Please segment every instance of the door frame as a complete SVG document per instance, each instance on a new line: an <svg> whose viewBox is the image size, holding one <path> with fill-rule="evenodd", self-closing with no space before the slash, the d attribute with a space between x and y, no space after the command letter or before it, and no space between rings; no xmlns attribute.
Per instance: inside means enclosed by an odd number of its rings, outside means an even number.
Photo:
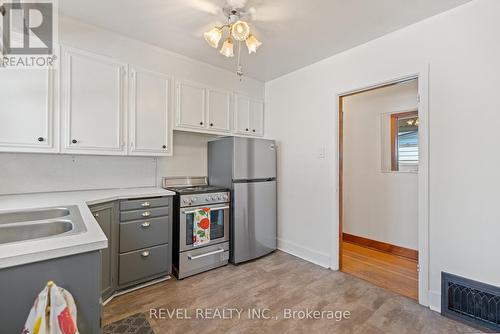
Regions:
<svg viewBox="0 0 500 334"><path fill-rule="evenodd" d="M343 206L343 98L353 95L393 85L412 80L418 80L418 87L419 137L419 161L418 184L418 247L419 255L418 266L419 270L418 277L418 302L422 305L429 306L429 142L429 65L425 64L418 72L374 84L341 91L335 95L335 100L337 104L337 114L338 154L337 158L338 168L337 191L338 199L337 203L338 207L338 230L333 229L333 240L338 240L338 244L334 246L331 252L331 268L335 270L340 270L342 263L342 237L344 213Z"/></svg>

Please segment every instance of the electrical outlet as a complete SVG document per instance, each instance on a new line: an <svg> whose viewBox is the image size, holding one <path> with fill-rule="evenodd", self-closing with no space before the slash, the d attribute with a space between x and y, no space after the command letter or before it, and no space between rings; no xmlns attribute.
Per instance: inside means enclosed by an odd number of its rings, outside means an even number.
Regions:
<svg viewBox="0 0 500 334"><path fill-rule="evenodd" d="M318 157L320 159L325 159L326 157L326 149L323 145L320 149L320 151Z"/></svg>

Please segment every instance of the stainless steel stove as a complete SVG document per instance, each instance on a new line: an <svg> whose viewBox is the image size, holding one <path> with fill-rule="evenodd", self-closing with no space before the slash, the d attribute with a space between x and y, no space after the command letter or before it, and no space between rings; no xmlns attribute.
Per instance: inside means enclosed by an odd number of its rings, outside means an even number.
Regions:
<svg viewBox="0 0 500 334"><path fill-rule="evenodd" d="M177 177L175 178L163 178L163 188L170 190L175 192L173 211L173 271L175 276L180 279L227 264L229 257L229 236L230 206L230 192L226 188L210 186L206 177ZM195 227L194 222L196 212L201 210L208 212L210 219L210 241L197 246L194 236Z"/></svg>

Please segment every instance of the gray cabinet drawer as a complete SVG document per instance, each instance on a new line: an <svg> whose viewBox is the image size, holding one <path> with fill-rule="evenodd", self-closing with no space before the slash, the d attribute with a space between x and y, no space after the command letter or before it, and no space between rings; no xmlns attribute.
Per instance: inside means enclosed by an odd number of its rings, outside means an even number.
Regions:
<svg viewBox="0 0 500 334"><path fill-rule="evenodd" d="M120 230L120 253L127 252L148 247L169 243L170 237L169 238L170 226L169 217L161 217L159 218L155 218L136 221L130 221L121 223L119 228Z"/></svg>
<svg viewBox="0 0 500 334"><path fill-rule="evenodd" d="M140 210L128 211L124 211L120 212L120 220L123 221L136 220L143 219L147 219L155 217L164 216L168 216L169 214L169 207L161 207L157 208L145 209Z"/></svg>
<svg viewBox="0 0 500 334"><path fill-rule="evenodd" d="M169 265L169 245L161 245L119 255L119 284L122 285L133 282L142 280L154 275L163 273L168 271Z"/></svg>
<svg viewBox="0 0 500 334"><path fill-rule="evenodd" d="M140 199L128 200L124 200L120 202L120 210L132 210L152 208L154 207L169 206L169 197L162 197L158 198L152 198Z"/></svg>

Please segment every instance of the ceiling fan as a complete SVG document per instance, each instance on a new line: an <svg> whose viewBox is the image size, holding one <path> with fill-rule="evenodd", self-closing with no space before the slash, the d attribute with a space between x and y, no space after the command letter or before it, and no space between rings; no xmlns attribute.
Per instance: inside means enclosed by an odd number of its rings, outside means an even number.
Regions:
<svg viewBox="0 0 500 334"><path fill-rule="evenodd" d="M246 7L248 0L225 0L225 5L220 10L227 20L226 24L215 26L211 29L203 34L206 41L212 48L218 48L219 43L224 35L226 35L221 48L219 52L226 57L235 57L234 47L235 41L238 43L237 57L238 61L236 74L240 77L243 76L241 61L241 43L245 43L249 54L255 53L262 44L251 32L248 21L256 19L256 11L255 7ZM215 14L219 11L212 7L210 11ZM207 9L210 8L206 6L203 8Z"/></svg>

